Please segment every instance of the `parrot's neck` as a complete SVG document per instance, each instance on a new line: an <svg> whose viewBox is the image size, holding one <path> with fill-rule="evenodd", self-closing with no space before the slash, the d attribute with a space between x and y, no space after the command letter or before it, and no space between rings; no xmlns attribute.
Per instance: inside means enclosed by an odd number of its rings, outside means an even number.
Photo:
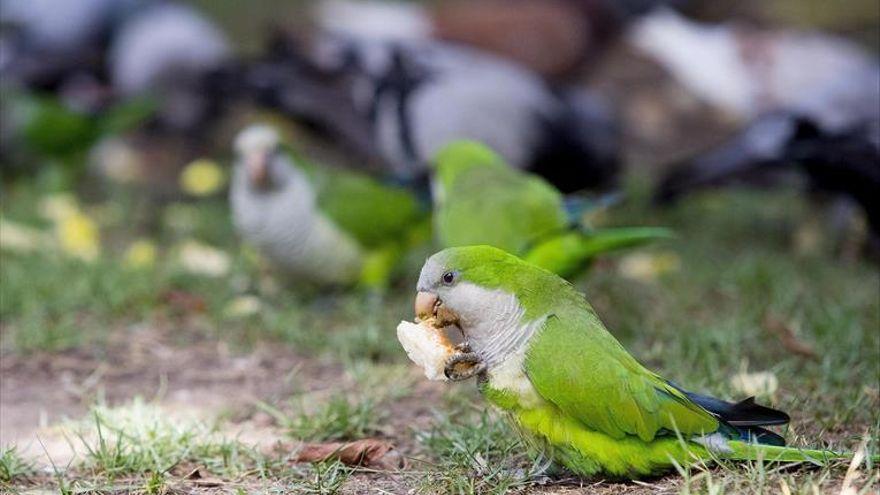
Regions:
<svg viewBox="0 0 880 495"><path fill-rule="evenodd" d="M544 317L527 320L525 316L526 312L514 294L500 289L489 289L466 282L461 284L455 295L450 297L451 306L461 310L459 314L463 329L470 347L483 359L489 369L502 364L509 357L524 349L527 343L537 329L542 328ZM493 314L492 318L485 317Z"/></svg>

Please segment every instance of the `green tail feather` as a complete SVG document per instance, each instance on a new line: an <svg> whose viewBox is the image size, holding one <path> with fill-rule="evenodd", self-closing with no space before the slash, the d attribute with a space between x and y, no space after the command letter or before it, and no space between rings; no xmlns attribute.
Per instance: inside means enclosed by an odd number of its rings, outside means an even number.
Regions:
<svg viewBox="0 0 880 495"><path fill-rule="evenodd" d="M627 227L602 229L588 232L572 231L546 240L533 247L524 257L526 261L551 271L565 278L569 278L581 272L596 256L613 251L640 245L656 240L673 238L673 233L669 230L664 228L650 227Z"/></svg>
<svg viewBox="0 0 880 495"><path fill-rule="evenodd" d="M596 255L621 249L637 246L661 239L670 239L674 237L673 233L668 229L657 227L622 227L620 228L608 228L587 232L581 242L580 255L592 257Z"/></svg>
<svg viewBox="0 0 880 495"><path fill-rule="evenodd" d="M762 460L766 462L809 462L819 465L823 465L831 461L851 458L852 454L818 449L803 449L795 447L788 447L767 445L738 441L731 441L727 443L732 452L721 455L723 459L740 460ZM880 456L873 456L873 460Z"/></svg>

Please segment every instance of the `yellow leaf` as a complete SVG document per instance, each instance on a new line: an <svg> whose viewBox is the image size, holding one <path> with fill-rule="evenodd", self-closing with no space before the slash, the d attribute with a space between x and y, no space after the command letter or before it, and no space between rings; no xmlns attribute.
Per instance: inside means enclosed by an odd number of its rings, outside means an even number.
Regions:
<svg viewBox="0 0 880 495"><path fill-rule="evenodd" d="M158 250L155 243L147 239L139 239L132 243L127 250L124 259L124 264L129 267L137 269L152 267L155 263L157 256Z"/></svg>
<svg viewBox="0 0 880 495"><path fill-rule="evenodd" d="M245 295L234 298L224 309L224 315L231 318L241 318L253 315L259 312L262 306L262 302L258 297L250 295Z"/></svg>
<svg viewBox="0 0 880 495"><path fill-rule="evenodd" d="M51 237L47 241L47 235L40 230L4 219L0 219L0 249L16 252L31 252L47 245Z"/></svg>
<svg viewBox="0 0 880 495"><path fill-rule="evenodd" d="M198 227L199 221L199 214L195 206L183 203L172 203L167 206L163 213L163 223L172 230L178 234L187 234L192 232Z"/></svg>
<svg viewBox="0 0 880 495"><path fill-rule="evenodd" d="M112 137L103 140L94 147L90 154L90 160L96 169L104 176L116 182L123 184L132 184L143 180L144 161L139 153L124 139L117 137Z"/></svg>
<svg viewBox="0 0 880 495"><path fill-rule="evenodd" d="M675 272L679 270L681 264L678 255L670 251L666 251L655 253L634 253L624 257L621 261L619 267L619 271L623 276L634 279L644 281L652 281L665 274Z"/></svg>
<svg viewBox="0 0 880 495"><path fill-rule="evenodd" d="M76 212L68 214L56 224L56 232L61 249L69 255L87 261L94 261L100 253L100 244L98 227L92 219L82 213Z"/></svg>
<svg viewBox="0 0 880 495"><path fill-rule="evenodd" d="M49 195L41 199L39 206L39 211L43 217L56 223L60 222L72 215L79 214L79 206L77 200L72 194L66 193L58 193Z"/></svg>
<svg viewBox="0 0 880 495"><path fill-rule="evenodd" d="M186 271L193 274L214 277L219 277L228 273L231 265L230 257L223 251L194 241L187 241L179 248L178 255L178 260L181 267Z"/></svg>
<svg viewBox="0 0 880 495"><path fill-rule="evenodd" d="M757 372L751 373L743 371L734 376L731 380L732 387L739 392L747 396L772 396L778 388L778 378L771 372Z"/></svg>
<svg viewBox="0 0 880 495"><path fill-rule="evenodd" d="M180 178L180 187L187 193L194 196L207 196L215 193L221 189L225 184L226 176L223 170L215 161L207 159L199 159L186 166L182 172Z"/></svg>

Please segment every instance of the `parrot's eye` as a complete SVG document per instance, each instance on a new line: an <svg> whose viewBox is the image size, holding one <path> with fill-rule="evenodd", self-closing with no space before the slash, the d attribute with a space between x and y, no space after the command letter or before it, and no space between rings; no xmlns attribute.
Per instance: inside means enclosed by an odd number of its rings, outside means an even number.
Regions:
<svg viewBox="0 0 880 495"><path fill-rule="evenodd" d="M456 278L456 273L452 271L449 271L442 274L441 279L444 285L450 285L454 283Z"/></svg>

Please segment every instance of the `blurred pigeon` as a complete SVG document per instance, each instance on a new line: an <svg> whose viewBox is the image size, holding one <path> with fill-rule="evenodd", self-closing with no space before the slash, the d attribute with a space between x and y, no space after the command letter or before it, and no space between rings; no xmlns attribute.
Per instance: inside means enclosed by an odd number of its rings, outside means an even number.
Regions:
<svg viewBox="0 0 880 495"><path fill-rule="evenodd" d="M789 113L774 113L756 119L746 129L718 147L676 166L662 179L655 196L658 201L665 202L673 201L686 194L707 188L738 184L769 186L785 183L792 175L805 177L811 190L846 196L863 208L874 236L880 238L880 145L880 120L856 125L851 128L831 131L822 128L810 118Z"/></svg>
<svg viewBox="0 0 880 495"><path fill-rule="evenodd" d="M108 55L108 70L115 94L124 98L139 95L151 95L161 102L157 117L162 125L173 131L196 132L217 109L220 95L206 89L214 72L222 70L230 60L231 52L226 36L209 20L193 8L182 4L158 3L146 7L131 15L114 36Z"/></svg>
<svg viewBox="0 0 880 495"><path fill-rule="evenodd" d="M483 142L500 153L512 167L532 169L566 192L613 185L619 170L618 133L614 116L603 100L588 92L554 92L536 75L520 66L483 52L434 41L394 42L355 40L326 35L306 49L309 53L289 57L311 66L311 70L301 70L294 80L301 85L281 84L279 90L291 95L325 93L339 81L334 90L335 98L327 97L326 101L348 100L362 123L358 128L366 131L377 152L398 176L411 178L426 174L428 160L449 142L459 139L470 139ZM331 130L341 118L337 105L317 105L314 98L298 98L291 96L280 106L290 113L323 123ZM308 77L309 71L323 76Z"/></svg>
<svg viewBox="0 0 880 495"><path fill-rule="evenodd" d="M88 0L76 1L34 0L4 0L0 9L2 24L0 28L0 72L5 84L47 90L56 90L73 74L89 74L99 78L102 70L103 57L115 20L135 2L131 0Z"/></svg>
<svg viewBox="0 0 880 495"><path fill-rule="evenodd" d="M630 42L662 65L688 90L744 121L781 109L809 117L825 130L842 129L874 117L880 110L880 73L876 59L854 44L840 38L815 32L769 31L734 23L712 25L694 22L669 9L660 9L644 17L634 25L628 36Z"/></svg>
<svg viewBox="0 0 880 495"><path fill-rule="evenodd" d="M315 3L315 18L320 27L328 32L363 41L424 41L435 39L468 45L517 62L547 78L562 79L572 75L608 45L629 22L658 5L683 4L685 0L449 0L425 4L421 3L376 1L325 0Z"/></svg>
<svg viewBox="0 0 880 495"><path fill-rule="evenodd" d="M632 29L631 39L638 47L650 54L689 90L746 122L745 128L718 146L676 165L661 181L655 196L658 201L672 201L683 195L703 188L737 184L768 186L789 182L792 177L806 178L811 189L847 196L862 207L875 234L880 232L880 212L876 191L880 190L880 67L876 59L850 42L825 34L782 31L763 31L737 24L705 25L688 20L671 11L659 11L644 18Z"/></svg>
<svg viewBox="0 0 880 495"><path fill-rule="evenodd" d="M381 287L386 284L404 246L410 229L419 221L421 214L417 201L405 190L380 184L365 176L351 172L318 167L296 157L282 146L278 132L269 126L253 125L240 132L235 141L237 156L230 194L234 223L241 236L258 249L276 266L286 274L304 282L322 285L361 285L367 287Z"/></svg>

